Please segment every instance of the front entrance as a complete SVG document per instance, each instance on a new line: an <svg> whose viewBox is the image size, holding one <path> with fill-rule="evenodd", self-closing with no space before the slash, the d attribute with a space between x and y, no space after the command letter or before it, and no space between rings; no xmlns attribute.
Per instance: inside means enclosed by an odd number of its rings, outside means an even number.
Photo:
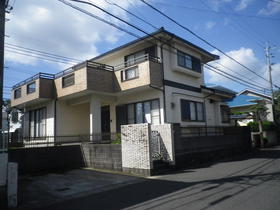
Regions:
<svg viewBox="0 0 280 210"><path fill-rule="evenodd" d="M110 132L110 106L104 106L102 107L101 108L101 128L102 136L102 140L110 140L111 137Z"/></svg>

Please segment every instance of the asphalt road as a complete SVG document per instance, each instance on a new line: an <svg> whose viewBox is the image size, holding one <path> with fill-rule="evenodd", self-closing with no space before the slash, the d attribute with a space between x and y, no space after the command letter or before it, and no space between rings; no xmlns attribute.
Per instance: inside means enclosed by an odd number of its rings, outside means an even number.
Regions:
<svg viewBox="0 0 280 210"><path fill-rule="evenodd" d="M143 181L118 188L80 198L74 199L49 206L42 209L50 209L54 210L61 209L73 210L94 209L191 209L196 209L205 210L203 209L228 210L234 209L243 210L280 210L280 147L277 148L265 149L256 153L249 157L233 161L226 161L192 169L188 169L180 171L175 171L171 174L154 177Z"/></svg>

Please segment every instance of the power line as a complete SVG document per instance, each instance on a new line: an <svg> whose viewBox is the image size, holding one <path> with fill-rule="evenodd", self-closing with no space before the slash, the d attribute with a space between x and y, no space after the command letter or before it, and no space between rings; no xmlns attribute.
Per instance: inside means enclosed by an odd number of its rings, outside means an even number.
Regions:
<svg viewBox="0 0 280 210"><path fill-rule="evenodd" d="M139 36L132 33L126 30L125 31L121 28L120 28L114 24L111 23L95 15L87 11L82 9L79 7L75 6L70 3L65 1L66 0L57 0L75 9L88 15L106 23L111 25L112 26L117 28L122 31L127 32L131 35L136 37L139 38ZM178 49L166 42L163 42L164 41L156 37L155 36L148 33L141 29L138 29L142 32L146 34L151 37L152 37L166 44L175 49ZM74 1L78 2L83 3L83 1L72 0L70 1ZM139 28L135 26L129 23L129 25L130 25L135 28ZM175 53L168 49L164 49L169 51L173 53ZM91 3L87 2L85 3L91 5ZM125 21L121 19L121 21L125 22L127 21ZM144 40L143 36L141 39ZM105 11L108 13L110 12ZM120 19L119 17L118 19ZM262 89L264 89L263 87Z"/></svg>
<svg viewBox="0 0 280 210"><path fill-rule="evenodd" d="M239 80L235 79L232 78L220 72L215 69L212 69L208 67L206 67L206 69L211 71L224 77L233 81L242 85L250 88L261 92L265 92L265 89L259 89L254 86L251 86L246 83L240 82Z"/></svg>
<svg viewBox="0 0 280 210"><path fill-rule="evenodd" d="M280 1L272 0L268 0L271 2L277 3L280 4Z"/></svg>
<svg viewBox="0 0 280 210"><path fill-rule="evenodd" d="M107 0L103 0L106 2L111 5L113 5L121 9L131 15L139 20L140 20L153 28L157 30L160 29L142 18L129 11L116 3L113 3Z"/></svg>
<svg viewBox="0 0 280 210"><path fill-rule="evenodd" d="M60 55L47 52L38 50L36 49L29 48L17 45L8 43L4 43L9 46L18 48L30 51L36 52L40 54L44 54L52 56L63 59L74 61L78 62L82 62L82 60L77 59L64 56L62 56Z"/></svg>
<svg viewBox="0 0 280 210"><path fill-rule="evenodd" d="M232 75L222 70L220 70L220 69L213 66L209 64L204 64L208 67L210 67L215 69L225 74L241 81L246 83L250 85L252 85L259 88L264 89L266 88L264 88L261 86L260 86L248 81L246 81L242 79Z"/></svg>
<svg viewBox="0 0 280 210"><path fill-rule="evenodd" d="M18 54L23 55L28 57L32 57L43 60L48 61L59 63L69 64L74 62L65 62L60 60L56 60L44 57L34 55L25 53L18 51L7 49L5 51Z"/></svg>
<svg viewBox="0 0 280 210"><path fill-rule="evenodd" d="M48 58L60 61L64 61L64 62L76 64L77 63L76 61L72 61L67 59L62 58L48 55L46 54L40 53L34 52L36 51L27 50L20 48L18 48L10 46L5 45L5 48L9 50L13 50L24 53L30 54L31 55L40 56L50 59Z"/></svg>
<svg viewBox="0 0 280 210"><path fill-rule="evenodd" d="M216 11L210 8L208 9L199 8L186 6L184 5L179 5L166 3L158 2L156 3L164 6L180 8L182 9L195 10L202 12L206 12L215 13L219 15L229 15L242 17L249 18L254 18L258 19L269 20L280 21L280 18L266 17L264 17L252 15L239 14L230 12L226 12Z"/></svg>
<svg viewBox="0 0 280 210"><path fill-rule="evenodd" d="M235 71L232 69L218 62L214 62L217 64L220 66L221 66L226 69L240 76L242 77L240 78L245 78L249 81L252 81L252 79L247 77L247 76L244 75L239 73L240 72ZM263 86L263 84L255 82L255 83Z"/></svg>
<svg viewBox="0 0 280 210"><path fill-rule="evenodd" d="M182 28L190 33L208 45L217 50L224 55L240 65L244 68L261 78L266 81L268 82L270 81L261 76L254 71L238 61L234 58L230 56L226 53L220 49L216 47L205 39L201 37L191 30L181 24L172 18L167 15L150 4L143 0L141 0L142 2L157 12L171 21ZM275 84L273 85L277 87L279 87L275 85Z"/></svg>

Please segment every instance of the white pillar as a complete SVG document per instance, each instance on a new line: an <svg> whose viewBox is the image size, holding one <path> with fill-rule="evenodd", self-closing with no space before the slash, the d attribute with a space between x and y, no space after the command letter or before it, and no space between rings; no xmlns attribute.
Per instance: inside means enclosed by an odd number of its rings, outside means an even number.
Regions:
<svg viewBox="0 0 280 210"><path fill-rule="evenodd" d="M110 129L111 133L116 133L116 106L113 102L111 105L110 103L110 122L111 120L110 125Z"/></svg>
<svg viewBox="0 0 280 210"><path fill-rule="evenodd" d="M96 140L97 137L99 141L101 137L101 103L99 98L92 96L90 102L90 133L92 136L92 140Z"/></svg>

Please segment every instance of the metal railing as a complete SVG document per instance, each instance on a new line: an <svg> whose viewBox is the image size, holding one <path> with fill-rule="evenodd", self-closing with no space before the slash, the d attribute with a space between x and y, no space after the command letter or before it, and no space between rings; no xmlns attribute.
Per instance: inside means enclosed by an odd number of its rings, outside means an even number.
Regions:
<svg viewBox="0 0 280 210"><path fill-rule="evenodd" d="M118 133L99 133L97 134L70 135L50 136L38 137L26 137L10 138L8 144L9 149L13 148L23 148L44 147L48 147L59 146L85 143L104 144L120 144L121 140L120 139L120 134Z"/></svg>
<svg viewBox="0 0 280 210"><path fill-rule="evenodd" d="M184 127L180 127L180 133L181 137L188 137L205 136L220 136L224 135L224 127L216 127L212 126L202 127L188 127L182 126Z"/></svg>
<svg viewBox="0 0 280 210"><path fill-rule="evenodd" d="M144 54L146 55L140 56L138 57L127 61L118 65L114 67L116 71L117 70L118 70L141 63L148 60L156 63L160 63L160 58L158 57L152 56L148 54Z"/></svg>
<svg viewBox="0 0 280 210"><path fill-rule="evenodd" d="M54 79L55 77L55 75L53 74L39 72L39 73L19 83L18 83L12 87L13 90L19 87L29 83L36 80L40 78L43 79Z"/></svg>
<svg viewBox="0 0 280 210"><path fill-rule="evenodd" d="M65 70L60 72L55 75L55 79L59 78L69 74L75 71L85 67L90 67L96 69L110 71L114 71L114 68L115 67L104 64L91 61L86 61L79 64L73 66Z"/></svg>

